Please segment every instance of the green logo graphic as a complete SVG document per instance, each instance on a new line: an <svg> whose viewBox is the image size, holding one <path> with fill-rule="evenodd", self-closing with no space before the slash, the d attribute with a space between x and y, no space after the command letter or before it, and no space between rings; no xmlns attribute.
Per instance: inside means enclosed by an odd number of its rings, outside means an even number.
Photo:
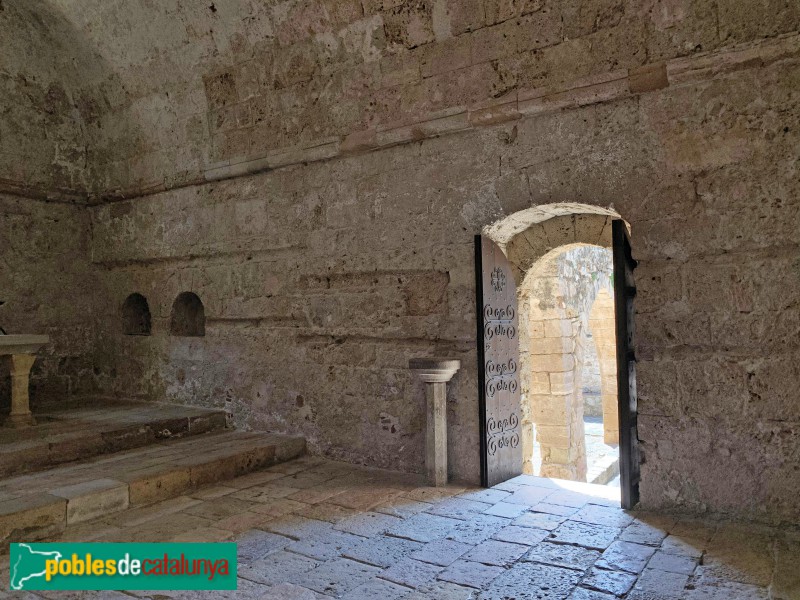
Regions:
<svg viewBox="0 0 800 600"><path fill-rule="evenodd" d="M61 560L62 554L57 551L38 551L31 548L31 545L22 543L16 545L18 550L16 557L11 560L10 565L10 583L9 588L13 590L34 589L24 587L26 582L32 579L39 578L45 578L46 574L46 560Z"/></svg>
<svg viewBox="0 0 800 600"><path fill-rule="evenodd" d="M10 546L9 588L13 590L235 590L237 575L236 543L17 543Z"/></svg>

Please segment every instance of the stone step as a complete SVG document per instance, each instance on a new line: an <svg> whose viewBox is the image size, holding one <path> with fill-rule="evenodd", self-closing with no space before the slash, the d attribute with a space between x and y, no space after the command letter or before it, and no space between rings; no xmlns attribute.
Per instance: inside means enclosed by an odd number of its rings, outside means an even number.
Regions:
<svg viewBox="0 0 800 600"><path fill-rule="evenodd" d="M0 478L46 469L68 462L145 446L161 440L177 438L226 429L227 415L224 411L168 404L135 402L120 402L102 406L82 406L37 413L37 426L17 429L0 428Z"/></svg>
<svg viewBox="0 0 800 600"><path fill-rule="evenodd" d="M178 440L161 441L148 446L11 478L0 481L0 544L18 541L34 541L57 534L69 525L177 496L203 485L226 480L274 464L295 458L305 453L304 438L273 434L227 431L196 436Z"/></svg>

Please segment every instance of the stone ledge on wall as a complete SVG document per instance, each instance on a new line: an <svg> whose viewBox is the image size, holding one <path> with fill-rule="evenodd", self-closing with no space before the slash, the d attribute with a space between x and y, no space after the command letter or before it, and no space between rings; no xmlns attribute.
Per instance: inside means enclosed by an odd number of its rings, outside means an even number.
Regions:
<svg viewBox="0 0 800 600"><path fill-rule="evenodd" d="M87 194L79 190L56 188L46 188L38 186L22 184L8 179L0 178L0 194L7 194L13 196L20 197L49 202L54 202L72 204L86 204L88 200Z"/></svg>
<svg viewBox="0 0 800 600"><path fill-rule="evenodd" d="M495 99L490 99L472 106L453 106L423 115L411 122L405 121L390 123L372 129L353 132L342 137L331 137L299 146L284 148L261 155L222 160L208 165L201 176L185 173L167 180L151 182L133 189L109 191L88 197L91 204L123 200L222 179L227 179L292 165L308 163L410 143L476 128L588 105L615 101L667 88L693 84L714 79L735 71L766 66L780 60L800 55L800 33L795 32L763 40L645 65L637 68L617 70L572 80L563 85L515 90Z"/></svg>

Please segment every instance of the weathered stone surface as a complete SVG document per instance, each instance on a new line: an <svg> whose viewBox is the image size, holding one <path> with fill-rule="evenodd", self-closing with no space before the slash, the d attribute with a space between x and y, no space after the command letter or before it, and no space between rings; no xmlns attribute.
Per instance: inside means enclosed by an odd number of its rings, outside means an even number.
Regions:
<svg viewBox="0 0 800 600"><path fill-rule="evenodd" d="M492 514L487 512L488 504L458 497L448 499L438 503L432 508L427 511L431 514L457 519L468 520L471 515L481 513Z"/></svg>
<svg viewBox="0 0 800 600"><path fill-rule="evenodd" d="M636 574L641 573L655 551L653 548L629 542L624 542L616 541L609 546L597 562L596 565L602 569L606 569L610 571L623 571Z"/></svg>
<svg viewBox="0 0 800 600"><path fill-rule="evenodd" d="M560 526L566 519L565 517L548 513L532 512L527 512L513 520L513 525L521 527L528 527L536 529L554 530Z"/></svg>
<svg viewBox="0 0 800 600"><path fill-rule="evenodd" d="M474 589L446 582L437 582L437 583L425 586L407 596L406 600L471 600L474 596Z"/></svg>
<svg viewBox="0 0 800 600"><path fill-rule="evenodd" d="M417 560L422 561L441 566L448 566L473 548L472 545L447 539L430 542L410 556Z"/></svg>
<svg viewBox="0 0 800 600"><path fill-rule="evenodd" d="M304 587L292 584L283 583L262 591L262 598L270 600L320 600L322 596Z"/></svg>
<svg viewBox="0 0 800 600"><path fill-rule="evenodd" d="M381 534L398 525L402 522L399 518L383 514L371 512L365 512L338 522L334 527L335 529L364 537L371 537L375 535Z"/></svg>
<svg viewBox="0 0 800 600"><path fill-rule="evenodd" d="M499 575L504 572L503 568L496 566L491 566L460 559L453 563L438 575L439 579L460 585L480 589L488 586L491 581Z"/></svg>
<svg viewBox="0 0 800 600"><path fill-rule="evenodd" d="M396 564L403 558L407 556L414 556L424 548L423 544L409 540L385 536L378 536L361 542L357 545L343 552L343 556L368 564L386 568Z"/></svg>
<svg viewBox="0 0 800 600"><path fill-rule="evenodd" d="M666 529L668 521L666 521L664 525L659 521L652 523L647 522L652 518L648 515L638 517L643 520L638 520L626 527L620 536L620 540L636 543L654 546L660 544L667 534Z"/></svg>
<svg viewBox="0 0 800 600"><path fill-rule="evenodd" d="M253 529L236 539L237 546L238 560L244 563L252 562L265 557L269 554L283 550L288 545L293 541L289 538L257 529Z"/></svg>
<svg viewBox="0 0 800 600"><path fill-rule="evenodd" d="M450 476L478 482L477 425L471 237L515 211L572 202L572 213L617 212L630 223L636 259L639 434L647 462L643 464L642 504L768 519L796 521L797 12L794 2L753 6L744 0L717 3L662 2L641 8L618 2L271 3L218 9L181 4L121 3L111 10L99 3L36 4L5 0L1 24L7 101L0 120L5 149L0 154L2 189L59 201L122 200L92 207L5 197L3 211L4 325L45 328L55 338L52 356L43 356L32 397L117 396L230 408L238 425L308 435L314 450L357 462L420 472L423 462L419 392L401 367L410 356L439 349L458 356L464 364L447 404L452 412ZM169 310L178 293L192 290L204 300L207 337L177 338L168 335ZM147 295L154 319L151 337L122 336L118 308L132 291ZM553 249L567 238L546 236L536 226L525 239ZM370 132L341 155L341 141L354 133ZM514 122L483 120L481 111L512 114Z"/></svg>
<svg viewBox="0 0 800 600"><path fill-rule="evenodd" d="M504 500L506 503L513 504L519 504L530 507L534 506L543 500L549 495L552 494L552 490L530 486L526 486L512 494Z"/></svg>
<svg viewBox="0 0 800 600"><path fill-rule="evenodd" d="M53 489L51 493L55 496L67 499L66 524L72 524L124 510L128 507L129 502L128 485L122 482L110 479L101 479Z"/></svg>
<svg viewBox="0 0 800 600"><path fill-rule="evenodd" d="M488 588L479 594L479 598L489 600L502 600L506 598L522 597L526 595L556 598L560 597L565 598L580 579L580 574L575 571L547 565L528 563L519 563L492 581Z"/></svg>
<svg viewBox="0 0 800 600"><path fill-rule="evenodd" d="M521 527L513 525L509 525L494 534L493 538L502 541L529 546L537 544L549 536L550 532L544 529L538 529L527 527Z"/></svg>
<svg viewBox="0 0 800 600"><path fill-rule="evenodd" d="M648 568L663 571L680 574L691 575L698 564L697 560L691 557L673 554L660 551L654 554L647 564Z"/></svg>
<svg viewBox="0 0 800 600"><path fill-rule="evenodd" d="M629 573L592 568L588 575L582 581L583 586L603 592L607 592L616 596L622 596L631 588L636 580L635 576Z"/></svg>
<svg viewBox="0 0 800 600"><path fill-rule="evenodd" d="M497 532L504 527L508 525L508 520L502 518L479 514L472 517L469 521L459 523L448 532L447 539L474 545L478 544L490 538Z"/></svg>
<svg viewBox="0 0 800 600"><path fill-rule="evenodd" d="M577 546L544 542L535 546L524 556L523 560L584 571L590 567L600 556L600 552Z"/></svg>
<svg viewBox="0 0 800 600"><path fill-rule="evenodd" d="M285 551L277 551L249 564L239 566L239 576L257 583L272 585L287 582L292 582L293 577L298 574L304 574L319 566L319 562L309 558Z"/></svg>
<svg viewBox="0 0 800 600"><path fill-rule="evenodd" d="M425 513L421 513L411 517L390 529L387 533L392 536L411 540L419 542L428 542L443 538L454 528L463 522L458 520Z"/></svg>
<svg viewBox="0 0 800 600"><path fill-rule="evenodd" d="M648 523L636 521L624 529L609 527L614 531L644 532L649 545L615 539L604 554L573 544L537 540L533 546L494 539L480 540L500 522L507 524L494 532L495 536L510 532L551 535L550 531L507 525L510 520L475 513L466 520L456 520L463 533L474 537L470 544L441 539L426 544L376 533L364 537L334 529L331 523L285 514L257 527L278 521L282 536L256 528L239 534L225 527L248 514L264 516L245 509L249 501L230 497L231 491L264 488L264 478L247 476L230 481L231 486L213 486L186 496L91 521L47 535L49 541L153 542L167 540L189 542L234 540L238 545L240 578L235 597L295 599L396 597L429 600L492 598L551 598L583 600L606 600L622 597L634 600L684 600L688 598L794 598L799 535L794 527L757 527L729 521L647 516ZM319 475L333 475L345 489L383 488L391 482L399 486L404 478L393 473L368 471L371 482L364 482L365 471L358 467L305 457L281 467L295 481L310 481ZM740 581L745 577L761 577L763 562L755 559L749 572L747 561L760 557L766 543L772 569L769 587ZM204 597L204 593L131 591L127 594L151 600ZM698 561L681 539L690 539L708 555L711 564L694 567ZM657 523L675 534L658 542L649 537ZM572 484L574 494L600 492L604 487ZM0 556L0 577L8 576L8 560ZM290 502L296 511L304 503L279 498L274 502ZM726 571L717 564L724 559L734 568ZM600 525L569 521L580 526L604 527ZM598 501L598 496L589 495L586 504ZM639 574L640 565L649 558L648 566ZM365 510L360 513L370 520L373 513ZM88 598L97 596L89 591L79 596ZM608 518L615 523L617 515L608 513ZM433 503L448 502L446 495ZM255 501L252 506L270 506ZM61 503L62 519L66 509Z"/></svg>
<svg viewBox="0 0 800 600"><path fill-rule="evenodd" d="M666 572L647 568L640 576L629 596L638 600L646 600L648 599L657 600L662 598L668 600L682 598L686 587L690 580L688 575Z"/></svg>
<svg viewBox="0 0 800 600"><path fill-rule="evenodd" d="M409 588L381 579L373 579L360 585L346 594L340 597L355 600L380 600L384 599L389 600L396 600L407 596L409 592Z"/></svg>
<svg viewBox="0 0 800 600"><path fill-rule="evenodd" d="M520 516L526 512L528 507L526 505L518 504L514 504L503 502L499 502L493 505L484 511L484 514L513 519Z"/></svg>
<svg viewBox="0 0 800 600"><path fill-rule="evenodd" d="M582 523L573 521L567 521L554 530L549 539L555 542L574 544L591 549L603 550L607 548L619 534L619 529L612 527Z"/></svg>
<svg viewBox="0 0 800 600"><path fill-rule="evenodd" d="M308 572L292 576L291 581L327 595L341 596L353 590L381 572L378 568L342 558L327 562Z"/></svg>
<svg viewBox="0 0 800 600"><path fill-rule="evenodd" d="M612 600L615 596L594 590L578 587L572 592L568 598L568 600Z"/></svg>
<svg viewBox="0 0 800 600"><path fill-rule="evenodd" d="M363 541L361 537L342 532L330 530L320 534L316 534L305 536L299 540L286 546L286 550L321 561L332 559L346 554L347 550L355 547Z"/></svg>
<svg viewBox="0 0 800 600"><path fill-rule="evenodd" d="M421 561L412 559L402 559L381 574L381 577L388 580L404 586L416 589L421 587L435 580L438 574L445 569L444 567Z"/></svg>
<svg viewBox="0 0 800 600"><path fill-rule="evenodd" d="M496 540L489 540L479 544L466 554L464 555L464 559L488 565L507 566L513 563L529 550L525 545Z"/></svg>
<svg viewBox="0 0 800 600"><path fill-rule="evenodd" d="M0 536L3 540L12 541L24 539L39 539L46 536L53 535L63 530L66 525L66 514L67 500L63 498L44 494L38 494L34 496L22 496L8 500L0 501Z"/></svg>

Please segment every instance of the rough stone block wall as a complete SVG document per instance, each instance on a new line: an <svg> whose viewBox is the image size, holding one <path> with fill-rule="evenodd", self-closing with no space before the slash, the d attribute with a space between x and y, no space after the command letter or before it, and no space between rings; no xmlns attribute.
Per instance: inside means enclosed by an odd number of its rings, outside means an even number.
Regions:
<svg viewBox="0 0 800 600"><path fill-rule="evenodd" d="M96 341L94 327L95 318L94 301L97 291L95 271L90 262L90 219L86 207L40 201L0 194L0 300L5 302L0 308L0 325L8 334L48 334L51 341L40 353L31 375L31 402L34 408L45 403L64 405L97 392L93 357ZM10 400L10 385L7 368L5 364L0 369L0 412L7 410Z"/></svg>
<svg viewBox="0 0 800 600"><path fill-rule="evenodd" d="M589 316L589 325L593 334L593 342L597 352L600 371L600 384L602 407L604 442L608 444L619 444L619 416L617 356L615 309L614 297L604 288L597 296Z"/></svg>
<svg viewBox="0 0 800 600"><path fill-rule="evenodd" d="M87 167L88 156L95 137L97 120L105 105L92 90L82 88L88 74L98 72L96 52L86 48L75 28L56 10L46 2L22 0L4 0L0 7L0 130L0 191L36 197L56 197L85 201L90 176Z"/></svg>
<svg viewBox="0 0 800 600"><path fill-rule="evenodd" d="M665 85L664 61L799 31L800 8L796 2L751 0L682 0L633 2L629 0L284 0L198 4L181 0L170 3L47 0L37 10L66 25L78 50L100 50L101 57L87 62L76 96L92 100L88 144L88 189L97 196L117 196L221 177L231 172L284 164L300 153L330 156L341 148L364 149L408 141L442 129L489 123L512 116L604 97L624 89L642 91Z"/></svg>
<svg viewBox="0 0 800 600"><path fill-rule="evenodd" d="M582 371L583 375L582 382L583 386L584 414L590 417L602 417L601 382L600 367L594 342L590 332L584 330L583 344L585 349L583 367Z"/></svg>
<svg viewBox="0 0 800 600"><path fill-rule="evenodd" d="M637 341L644 506L791 519L800 515L800 416L796 400L800 323L800 213L797 152L800 142L800 3L777 1L582 2L416 1L213 3L92 2L69 0L29 3L3 1L2 6L32 6L57 22L82 59L78 87L59 115L84 107L82 138L68 145L91 200L134 198L91 208L92 262L98 276L94 380L108 394L232 407L240 425L305 433L316 450L350 460L419 471L422 461L422 394L406 370L408 357L436 353L463 359L449 394L451 475L475 482L479 476L472 236L499 219L526 208L559 201L613 208L630 223L637 269ZM180 291L197 292L207 307L205 338L171 338L166 334L172 301ZM45 195L65 194L52 138L38 135L39 142L8 163L40 165L42 177L12 176L13 185L53 181ZM149 297L154 335L122 338L119 307L134 290ZM35 115L47 115L45 104L35 100ZM45 214L30 227L51 227ZM46 272L61 273L57 255ZM14 73L3 81L20 86Z"/></svg>
<svg viewBox="0 0 800 600"><path fill-rule="evenodd" d="M449 394L451 475L475 482L478 470L472 235L507 214L541 203L568 200L613 207L630 223L635 256L639 260L637 310L641 442L644 455L642 492L644 506L723 511L762 518L800 514L796 493L797 416L791 397L798 340L794 306L800 281L794 250L799 240L795 169L800 113L794 86L800 70L797 58L788 57L767 65L752 64L709 81L691 81L648 93L360 155L283 168L269 173L169 192L94 209L94 258L121 299L133 290L153 296L151 305L167 307L182 288L197 292L207 305L206 349L169 340L142 348L137 360L170 400L232 403L241 423L304 432L316 449L351 460L421 469L422 397L405 369L409 356L449 353L464 361ZM104 373L132 358L108 350ZM703 139L729 151L697 153Z"/></svg>
<svg viewBox="0 0 800 600"><path fill-rule="evenodd" d="M580 315L582 324L580 341L582 345L584 358L581 369L584 412L586 416L603 417L601 396L603 389L600 364L596 344L597 340L593 338L593 329L590 325L590 314L600 289L605 289L613 294L611 275L613 271L611 251L597 247L584 246L568 250L558 258L558 271L565 304ZM613 307L611 313L612 339L613 343ZM616 387L614 387L612 396L616 396Z"/></svg>

